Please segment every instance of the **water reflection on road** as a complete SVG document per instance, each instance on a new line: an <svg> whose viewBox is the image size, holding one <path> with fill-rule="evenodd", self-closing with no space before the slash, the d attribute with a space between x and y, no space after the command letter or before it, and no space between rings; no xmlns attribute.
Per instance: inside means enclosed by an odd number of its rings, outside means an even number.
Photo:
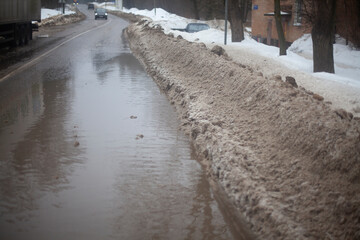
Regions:
<svg viewBox="0 0 360 240"><path fill-rule="evenodd" d="M126 22L110 16L111 24L73 40L37 63L34 67L14 76L0 86L0 239L234 239L230 228L220 211L201 167L193 158L188 140L179 129L175 111L130 52L121 35Z"/></svg>

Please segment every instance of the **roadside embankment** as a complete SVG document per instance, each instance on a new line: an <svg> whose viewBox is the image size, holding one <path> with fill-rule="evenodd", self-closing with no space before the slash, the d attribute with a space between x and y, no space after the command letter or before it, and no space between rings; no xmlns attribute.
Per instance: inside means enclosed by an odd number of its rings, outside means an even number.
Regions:
<svg viewBox="0 0 360 240"><path fill-rule="evenodd" d="M63 25L80 21L86 18L84 14L75 7L73 7L70 9L76 12L72 14L67 14L65 15L61 14L50 17L43 20L38 24L40 26L38 27L51 26L56 26Z"/></svg>
<svg viewBox="0 0 360 240"><path fill-rule="evenodd" d="M131 13L127 13L120 11L114 11L108 10L108 13L112 14L121 18L123 18L127 20L132 23L140 21L143 17L141 16L136 15Z"/></svg>
<svg viewBox="0 0 360 240"><path fill-rule="evenodd" d="M164 34L159 27L146 20L128 26L127 35L131 49L176 108L181 120L181 127L190 137L199 156L207 167L209 176L219 182L225 192L247 222L249 228L261 239L360 239L360 120L350 113L340 109L335 111L317 95L311 93L303 88L294 86L278 78L268 79L248 66L233 62L226 55L218 51L212 51L200 43L191 43L183 39Z"/></svg>

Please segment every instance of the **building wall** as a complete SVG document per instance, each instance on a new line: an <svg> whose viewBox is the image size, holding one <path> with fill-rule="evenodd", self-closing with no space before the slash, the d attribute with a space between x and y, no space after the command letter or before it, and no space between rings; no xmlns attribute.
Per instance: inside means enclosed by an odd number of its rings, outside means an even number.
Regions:
<svg viewBox="0 0 360 240"><path fill-rule="evenodd" d="M360 0L338 0L336 8L336 17L335 21L336 27L336 33L353 43L356 47L360 48ZM270 45L278 45L278 37L276 27L275 18L272 16L264 16L264 14L274 12L274 4L273 0L253 0L252 13L252 34L253 38L264 43L268 43L267 38L271 33L271 38ZM296 23L297 14L296 13L296 4L297 0L280 0L282 11L291 13L291 17L283 17L283 27L286 40L289 44L300 37L305 33L311 33L311 27L305 21L303 17L300 25ZM271 22L271 29L267 28L270 26L268 22Z"/></svg>
<svg viewBox="0 0 360 240"><path fill-rule="evenodd" d="M278 39L275 20L274 16L264 16L264 14L274 12L274 0L253 0L252 13L252 36L259 41L266 43L269 36L271 40L270 45L277 45ZM300 37L305 33L309 33L310 29L303 24L297 24L294 21L296 17L296 13L295 0L281 0L281 7L282 11L286 12L291 13L291 16L284 16L282 17L284 33L285 33L285 38L287 42L291 43ZM302 22L304 21L302 18Z"/></svg>

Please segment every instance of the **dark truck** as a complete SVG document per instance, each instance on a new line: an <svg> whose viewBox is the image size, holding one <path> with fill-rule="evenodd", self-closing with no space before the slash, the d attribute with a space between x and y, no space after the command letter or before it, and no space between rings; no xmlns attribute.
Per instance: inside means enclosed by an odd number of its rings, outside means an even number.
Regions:
<svg viewBox="0 0 360 240"><path fill-rule="evenodd" d="M32 39L32 35L33 27L36 28L36 26L32 24L32 21L41 21L41 0L0 0L0 46L4 46L9 45L14 47L23 45L28 43Z"/></svg>
<svg viewBox="0 0 360 240"><path fill-rule="evenodd" d="M172 30L182 31L185 32L192 33L201 31L210 29L210 28L207 24L201 23L190 23L188 24L187 24L186 28L182 29L184 28L172 28Z"/></svg>

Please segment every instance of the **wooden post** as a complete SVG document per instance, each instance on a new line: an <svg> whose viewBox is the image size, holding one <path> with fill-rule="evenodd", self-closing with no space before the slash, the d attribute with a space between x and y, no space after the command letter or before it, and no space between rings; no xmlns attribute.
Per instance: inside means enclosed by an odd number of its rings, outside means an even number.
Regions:
<svg viewBox="0 0 360 240"><path fill-rule="evenodd" d="M228 0L225 0L225 30L224 41L224 45L228 44L227 43L227 30L228 26L227 28L228 18Z"/></svg>
<svg viewBox="0 0 360 240"><path fill-rule="evenodd" d="M271 45L272 31L272 19L268 19L267 34L267 45Z"/></svg>

